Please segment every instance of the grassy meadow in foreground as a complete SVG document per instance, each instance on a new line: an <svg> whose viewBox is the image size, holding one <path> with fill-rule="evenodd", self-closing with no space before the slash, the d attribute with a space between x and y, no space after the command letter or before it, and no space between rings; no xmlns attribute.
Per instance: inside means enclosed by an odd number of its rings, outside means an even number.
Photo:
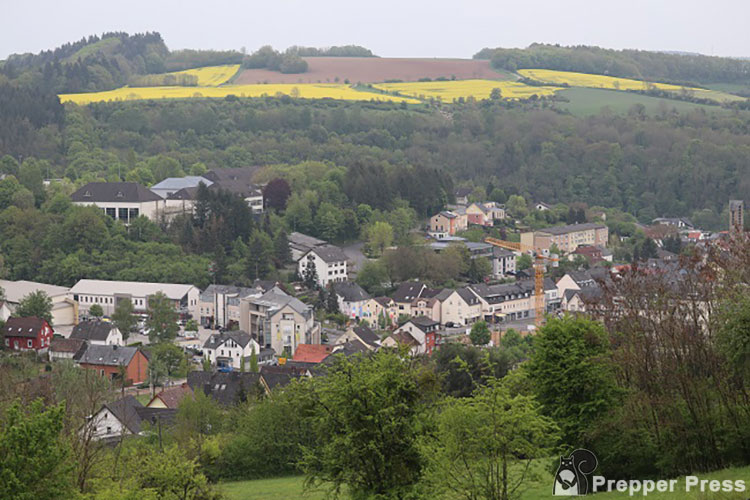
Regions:
<svg viewBox="0 0 750 500"><path fill-rule="evenodd" d="M539 87L526 85L518 82L485 80L454 80L450 81L416 82L374 84L375 88L390 92L397 92L403 95L425 99L433 98L446 102L451 102L455 99L472 97L477 100L488 99L493 89L499 88L504 99L527 99L533 95L542 96L548 96L561 89L554 87Z"/></svg>
<svg viewBox="0 0 750 500"><path fill-rule="evenodd" d="M281 500L292 499L321 500L327 498L325 490L304 491L302 475L289 477L222 483L219 488L228 500ZM590 497L603 500L622 498L633 498L637 497L658 500L739 500L748 498L748 492L742 493L715 493L708 491L702 493L698 491L685 492L684 478L681 478L675 491L662 493L656 492L650 493L645 497L640 493L636 493L633 497L629 497L628 493L612 492L608 493L599 493ZM541 477L527 488L521 498L523 500L545 500L552 499L552 474L539 467ZM750 488L750 466L741 468L731 468L705 474L696 474L700 479L719 480L745 480L746 487ZM346 499L346 494L340 497ZM450 500L454 497L445 497Z"/></svg>
<svg viewBox="0 0 750 500"><path fill-rule="evenodd" d="M321 99L326 98L356 101L382 101L416 103L420 102L409 98L356 90L345 84L256 84L254 85L227 85L219 87L191 87L169 86L145 87L123 87L115 90L89 93L69 94L63 94L59 95L61 102L73 102L77 104L86 104L94 102L154 99L178 99L207 97L222 98L232 94L238 97L257 97L285 95L308 99Z"/></svg>

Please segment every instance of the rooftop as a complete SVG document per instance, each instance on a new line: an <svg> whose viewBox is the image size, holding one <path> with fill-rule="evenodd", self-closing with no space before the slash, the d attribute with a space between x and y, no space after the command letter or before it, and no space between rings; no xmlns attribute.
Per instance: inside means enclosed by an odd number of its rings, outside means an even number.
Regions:
<svg viewBox="0 0 750 500"><path fill-rule="evenodd" d="M571 233L581 231L597 229L605 229L607 226L603 224L595 223L582 223L580 224L575 224L560 226L555 226L542 229L537 232L542 233L555 235L559 235Z"/></svg>
<svg viewBox="0 0 750 500"><path fill-rule="evenodd" d="M340 247L333 245L323 245L312 249L312 251L327 263L334 262L341 262L347 260L347 256Z"/></svg>
<svg viewBox="0 0 750 500"><path fill-rule="evenodd" d="M153 190L174 190L176 191L185 188L193 188L198 187L200 183L204 183L207 187L213 184L214 182L202 176L186 176L184 177L173 177L167 178L156 184L150 187Z"/></svg>
<svg viewBox="0 0 750 500"><path fill-rule="evenodd" d="M140 184L133 182L90 182L74 192L71 196L72 202L107 202L138 203L154 201L158 201L162 199L161 197Z"/></svg>
<svg viewBox="0 0 750 500"><path fill-rule="evenodd" d="M51 298L68 294L70 288L23 280L17 281L0 280L0 288L4 289L5 301L12 303L18 304L24 296L36 291L43 291Z"/></svg>
<svg viewBox="0 0 750 500"><path fill-rule="evenodd" d="M2 330L3 335L7 337L13 337L36 338L38 333L45 324L45 320L37 317L11 317L6 322Z"/></svg>
<svg viewBox="0 0 750 500"><path fill-rule="evenodd" d="M72 339L106 341L112 330L116 328L113 323L101 321L83 321L74 327L70 337Z"/></svg>
<svg viewBox="0 0 750 500"><path fill-rule="evenodd" d="M342 297L345 302L357 302L366 300L370 298L369 294L356 283L348 281L346 282L339 282L333 283L333 288L336 294Z"/></svg>
<svg viewBox="0 0 750 500"><path fill-rule="evenodd" d="M292 359L299 362L320 363L331 354L332 350L331 346L319 344L299 344Z"/></svg>
<svg viewBox="0 0 750 500"><path fill-rule="evenodd" d="M125 366L129 365L131 361L138 351L138 347L133 347L110 345L89 345L87 349L81 353L77 353L74 358L78 363L85 364L111 366Z"/></svg>
<svg viewBox="0 0 750 500"><path fill-rule="evenodd" d="M92 280L93 279L82 279L75 284L69 291L73 294L98 295L110 295L119 294L146 297L161 292L165 294L170 300L180 300L195 286L188 284L176 284L122 281Z"/></svg>

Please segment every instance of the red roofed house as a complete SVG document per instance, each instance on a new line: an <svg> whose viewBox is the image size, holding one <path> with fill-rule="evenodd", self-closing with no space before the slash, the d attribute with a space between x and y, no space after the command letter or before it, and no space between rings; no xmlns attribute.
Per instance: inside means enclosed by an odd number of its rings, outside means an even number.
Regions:
<svg viewBox="0 0 750 500"><path fill-rule="evenodd" d="M332 347L327 345L317 344L299 344L293 356L293 361L312 363L319 363L321 362L332 353Z"/></svg>
<svg viewBox="0 0 750 500"><path fill-rule="evenodd" d="M155 395L147 405L147 407L166 408L176 409L185 397L193 395L193 389L186 383L165 389Z"/></svg>
<svg viewBox="0 0 750 500"><path fill-rule="evenodd" d="M20 351L33 350L39 352L45 352L49 349L53 334L53 330L45 319L34 317L10 317L3 328L5 347L15 351Z"/></svg>

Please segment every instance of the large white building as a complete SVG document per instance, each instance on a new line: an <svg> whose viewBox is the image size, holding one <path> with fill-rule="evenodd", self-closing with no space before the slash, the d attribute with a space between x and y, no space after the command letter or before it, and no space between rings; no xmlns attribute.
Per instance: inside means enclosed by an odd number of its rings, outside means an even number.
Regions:
<svg viewBox="0 0 750 500"><path fill-rule="evenodd" d="M341 248L333 245L325 245L314 248L305 254L298 262L298 273L301 277L305 276L308 269L313 265L317 276L317 281L320 286L326 287L331 283L347 281L347 257Z"/></svg>
<svg viewBox="0 0 750 500"><path fill-rule="evenodd" d="M0 280L0 288L4 289L5 300L0 302L0 320L6 321L15 310L22 299L31 293L41 291L45 293L50 297L52 304L52 326L65 326L75 324L75 305L73 300L69 296L70 288L29 281L16 281Z"/></svg>
<svg viewBox="0 0 750 500"><path fill-rule="evenodd" d="M204 358L209 360L212 364L218 367L230 367L234 369L241 369L242 359L246 357L246 370L250 371L249 360L253 352L259 357L261 353L261 348L257 340L245 331L237 330L211 335L203 345Z"/></svg>
<svg viewBox="0 0 750 500"><path fill-rule="evenodd" d="M198 318L198 304L200 291L197 287L187 284L175 284L81 279L70 291L72 298L77 304L80 318L90 317L89 310L92 305L97 304L101 306L105 316L110 316L114 313L117 303L121 300L130 300L134 307L135 312L143 314L148 311L148 298L159 292L163 293L168 299L174 303L176 309L183 317L189 314L193 318Z"/></svg>
<svg viewBox="0 0 750 500"><path fill-rule="evenodd" d="M139 216L144 216L152 220L158 220L162 214L164 206L164 200L158 195L138 183L130 182L90 182L74 192L71 196L73 204L81 206L95 206L101 209L109 216L128 225Z"/></svg>

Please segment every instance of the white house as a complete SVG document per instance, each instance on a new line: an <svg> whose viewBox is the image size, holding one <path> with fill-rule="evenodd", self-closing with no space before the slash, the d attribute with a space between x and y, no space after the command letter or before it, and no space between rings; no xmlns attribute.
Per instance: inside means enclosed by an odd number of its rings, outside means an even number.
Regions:
<svg viewBox="0 0 750 500"><path fill-rule="evenodd" d="M148 310L148 298L159 292L163 293L174 305L176 310L184 317L189 315L193 318L198 318L199 289L193 285L185 284L175 284L81 279L70 290L70 295L78 305L79 315L84 318L89 316L89 310L92 305L98 304L102 307L105 316L112 316L119 300L131 300L136 314L145 314Z"/></svg>
<svg viewBox="0 0 750 500"><path fill-rule="evenodd" d="M370 295L355 282L344 281L346 282L338 282L333 284L333 290L336 295L340 312L350 318L359 318L364 316L366 303L370 300Z"/></svg>
<svg viewBox="0 0 750 500"><path fill-rule="evenodd" d="M348 280L347 265L347 257L341 248L333 245L325 245L314 248L305 254L298 262L298 272L300 276L304 277L308 269L313 265L317 275L317 281L320 286L327 287L329 283L342 282Z"/></svg>
<svg viewBox="0 0 750 500"><path fill-rule="evenodd" d="M89 434L94 440L111 440L118 439L123 437L142 434L144 429L144 423L155 427L160 424L168 425L174 422L177 409L165 408L145 407L131 394L121 399L103 405L99 411L89 417L80 432Z"/></svg>
<svg viewBox="0 0 750 500"><path fill-rule="evenodd" d="M124 345L123 337L119 329L113 323L104 321L83 321L74 327L69 339L79 339L85 341L93 345L115 345L120 346Z"/></svg>
<svg viewBox="0 0 750 500"><path fill-rule="evenodd" d="M139 216L144 216L152 220L158 220L162 214L165 203L161 197L140 184L132 182L90 182L74 192L71 196L73 204L81 206L95 206L101 209L109 216L124 223L128 224Z"/></svg>
<svg viewBox="0 0 750 500"><path fill-rule="evenodd" d="M259 357L261 349L260 344L245 331L237 330L211 335L204 344L203 348L204 354L204 358L209 360L212 364L218 367L230 367L234 369L240 369L242 358L250 359L253 352ZM247 364L247 370L249 370L249 364Z"/></svg>

